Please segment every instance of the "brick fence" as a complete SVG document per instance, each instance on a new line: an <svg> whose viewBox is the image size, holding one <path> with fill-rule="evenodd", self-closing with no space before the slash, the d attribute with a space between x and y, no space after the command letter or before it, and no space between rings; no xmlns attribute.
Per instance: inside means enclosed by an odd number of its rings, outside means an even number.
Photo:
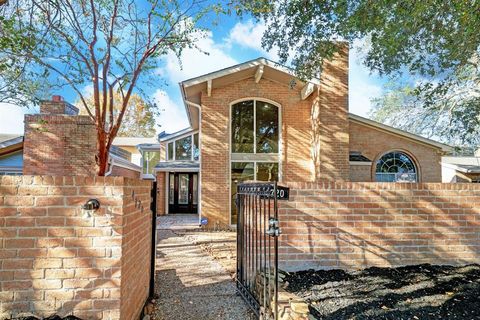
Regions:
<svg viewBox="0 0 480 320"><path fill-rule="evenodd" d="M291 199L287 202L279 201L279 217L283 234L280 238L279 256L281 268L291 270L314 268L332 268L355 269L373 266L395 266L424 263L445 264L480 263L480 184L447 184L435 183L413 184L378 183L346 183L291 184Z"/></svg>
<svg viewBox="0 0 480 320"><path fill-rule="evenodd" d="M53 314L64 316L72 314L83 319L137 319L147 298L150 273L151 225L150 198L150 182L118 177L91 177L5 176L0 178L0 318L30 314L43 317ZM90 217L85 216L80 207L90 198L98 198L102 207Z"/></svg>

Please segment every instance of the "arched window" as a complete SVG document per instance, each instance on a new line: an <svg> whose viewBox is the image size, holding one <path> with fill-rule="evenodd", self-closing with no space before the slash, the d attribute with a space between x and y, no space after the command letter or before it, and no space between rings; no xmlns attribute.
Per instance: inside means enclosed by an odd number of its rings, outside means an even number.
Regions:
<svg viewBox="0 0 480 320"><path fill-rule="evenodd" d="M410 156L403 152L399 151L394 151L383 155L376 163L376 182L417 182L417 170L414 162Z"/></svg>
<svg viewBox="0 0 480 320"><path fill-rule="evenodd" d="M236 212L235 201L237 184L246 180L269 181L279 181L280 143L280 106L260 99L250 99L231 104L231 156L231 224L236 224Z"/></svg>

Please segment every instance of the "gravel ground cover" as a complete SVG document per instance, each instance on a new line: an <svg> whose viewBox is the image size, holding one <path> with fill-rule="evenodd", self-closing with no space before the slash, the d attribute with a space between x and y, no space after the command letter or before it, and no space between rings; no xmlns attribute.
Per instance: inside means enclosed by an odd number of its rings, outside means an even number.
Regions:
<svg viewBox="0 0 480 320"><path fill-rule="evenodd" d="M285 289L302 297L308 302L311 314L318 319L349 319L353 320L368 319L393 319L397 320L410 319L420 320L429 319L458 319L467 320L480 319L480 266L476 264L463 266L431 265L426 264L394 268L381 268L373 267L359 271L349 273L341 270L326 270L316 271L312 270L288 273L285 278Z"/></svg>
<svg viewBox="0 0 480 320"><path fill-rule="evenodd" d="M236 291L235 285L230 275L218 260L212 258L201 246L201 241L195 241L196 237L186 235L176 230L158 230L157 254L156 291L159 297L155 301L154 313L151 318L157 320L183 319L181 320L193 319L221 319L242 320L255 319L253 314ZM222 239L215 240L205 233L202 238L214 240L221 247Z"/></svg>
<svg viewBox="0 0 480 320"><path fill-rule="evenodd" d="M233 280L235 278L236 268L236 232L232 231L218 231L214 232L196 231L185 231L180 233L185 236L188 240L197 245L206 253L221 265L231 276Z"/></svg>

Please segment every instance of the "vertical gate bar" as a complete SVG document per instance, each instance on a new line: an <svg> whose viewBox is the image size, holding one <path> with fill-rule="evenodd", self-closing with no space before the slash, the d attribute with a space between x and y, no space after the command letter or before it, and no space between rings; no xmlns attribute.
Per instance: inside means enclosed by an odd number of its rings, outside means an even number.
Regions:
<svg viewBox="0 0 480 320"><path fill-rule="evenodd" d="M152 223L151 230L151 251L150 272L149 295L150 298L154 298L155 294L155 282L156 260L156 237L157 231L156 227L157 207L157 181L154 181L152 185L151 194L151 199L150 208L152 213L151 222Z"/></svg>
<svg viewBox="0 0 480 320"><path fill-rule="evenodd" d="M241 252L241 234L242 226L241 222L242 208L242 199L243 197L240 192L240 185L238 185L237 188L237 200L236 204L237 208L236 207L237 213L237 245L236 249L237 253L237 270L236 274L237 282L240 280L241 281L240 275L241 267L241 262L240 262L242 257Z"/></svg>
<svg viewBox="0 0 480 320"><path fill-rule="evenodd" d="M271 309L271 283L271 238L272 237L268 236L268 303L268 307ZM268 222L270 218L271 208L271 198L269 195L268 202Z"/></svg>
<svg viewBox="0 0 480 320"><path fill-rule="evenodd" d="M248 271L247 275L248 279L248 286L251 291L251 269L252 247L251 240L252 242L251 231L251 227L252 209L253 195L249 195L249 215L247 224L248 226Z"/></svg>
<svg viewBox="0 0 480 320"><path fill-rule="evenodd" d="M248 194L247 197L247 204L246 208L247 208L246 212L245 221L245 239L246 237L245 243L246 247L245 264L246 265L245 270L245 286L248 287L248 276L249 260L248 262L249 256L249 248L248 223L249 219L250 203L250 194Z"/></svg>
<svg viewBox="0 0 480 320"><path fill-rule="evenodd" d="M274 319L277 320L278 318L278 236L274 236L274 270L275 274L274 285L274 299L275 303L274 308ZM278 220L278 209L277 188L277 183L275 180L274 185L274 217L277 222Z"/></svg>
<svg viewBox="0 0 480 320"><path fill-rule="evenodd" d="M253 279L253 285L254 289L256 287L257 273L257 212L257 207L258 195L255 195L254 200L255 198L255 201L253 205L253 209L254 211L252 224L253 228L253 261L252 265L253 271L252 269Z"/></svg>
<svg viewBox="0 0 480 320"><path fill-rule="evenodd" d="M264 265L263 267L264 279L263 284L264 282L263 291L263 297L264 303L263 305L266 311L267 305L267 285L265 276L267 271L266 268L267 263L266 262L267 257L266 250L266 238L268 235L266 234L266 230L263 230L263 248L262 246L264 258L263 261ZM267 217L266 205L267 201L265 197L263 205L264 207L263 218L262 216L264 223L264 229L266 229L267 224L266 215Z"/></svg>

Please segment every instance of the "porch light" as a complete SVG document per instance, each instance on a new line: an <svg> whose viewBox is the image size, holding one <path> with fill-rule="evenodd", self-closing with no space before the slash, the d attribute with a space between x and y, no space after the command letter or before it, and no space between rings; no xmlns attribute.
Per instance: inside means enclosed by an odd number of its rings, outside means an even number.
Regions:
<svg viewBox="0 0 480 320"><path fill-rule="evenodd" d="M81 206L81 210L83 214L83 218L88 219L86 218L91 218L94 211L98 210L100 207L100 202L96 199L89 199L85 204Z"/></svg>

